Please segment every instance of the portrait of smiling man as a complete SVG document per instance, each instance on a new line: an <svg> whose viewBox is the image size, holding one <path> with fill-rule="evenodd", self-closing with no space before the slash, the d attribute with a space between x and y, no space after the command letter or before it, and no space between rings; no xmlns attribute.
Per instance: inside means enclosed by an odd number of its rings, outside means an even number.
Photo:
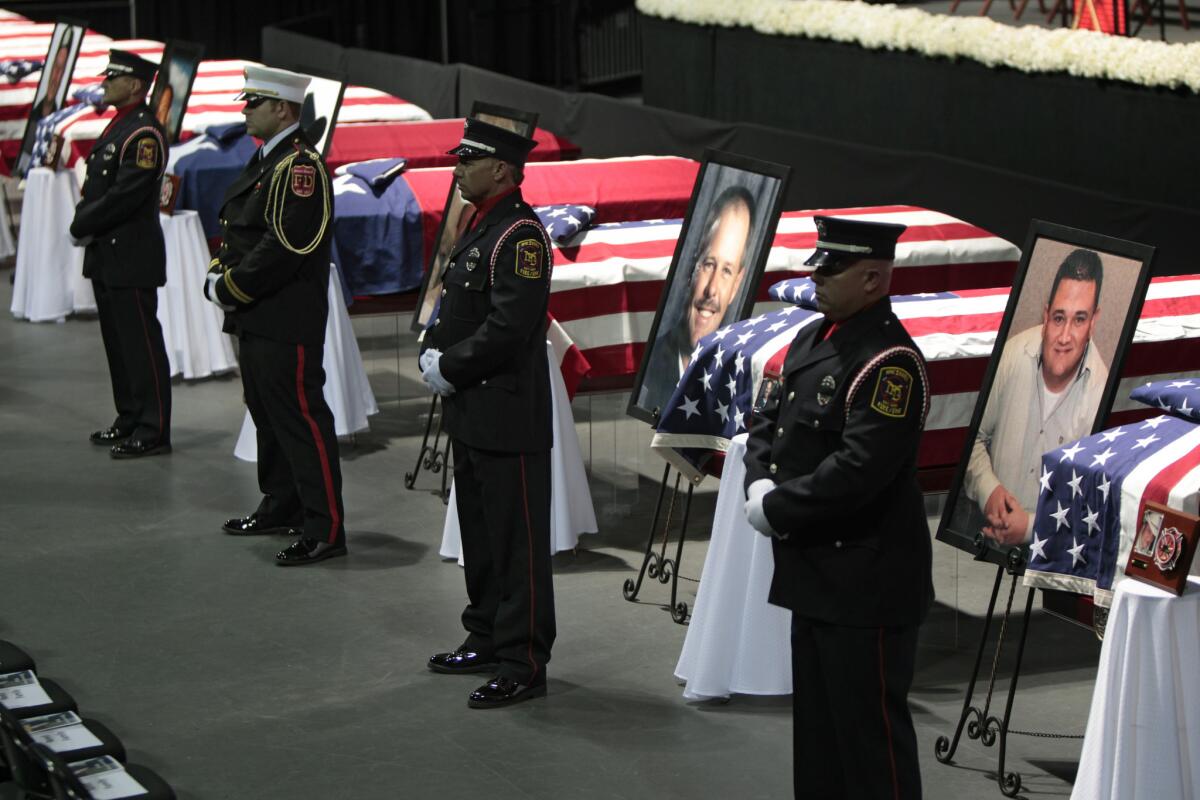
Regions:
<svg viewBox="0 0 1200 800"><path fill-rule="evenodd" d="M1107 382L1108 368L1092 341L1099 315L1104 270L1098 253L1087 249L1074 249L1059 263L1043 311L1041 324L1022 331L1007 340L972 450L965 477L965 489L978 511L970 526L1000 545L1018 545L1030 540L1038 493L1038 473L1042 454L1089 434Z"/></svg>
<svg viewBox="0 0 1200 800"><path fill-rule="evenodd" d="M744 186L732 185L721 191L708 209L687 286L686 305L676 324L658 336L640 389L638 405L647 409L657 407L669 399L690 360L692 353L701 339L734 320L729 313L739 297L746 271L755 216L755 198Z"/></svg>

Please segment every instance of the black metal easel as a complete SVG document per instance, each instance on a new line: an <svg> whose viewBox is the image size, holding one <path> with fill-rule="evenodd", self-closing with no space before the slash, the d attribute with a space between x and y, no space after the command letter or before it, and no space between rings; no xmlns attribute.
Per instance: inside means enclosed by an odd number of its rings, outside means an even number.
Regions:
<svg viewBox="0 0 1200 800"><path fill-rule="evenodd" d="M661 543L657 553L654 547L656 533L671 470L669 463L664 470L654 516L650 527L642 564L636 580L629 578L624 581L622 592L625 599L632 602L637 599L646 575L664 584L670 583L671 589L669 607L672 618L678 624L684 624L690 614L687 603L677 601L679 570L693 494L694 484L689 481L680 530L674 558L667 558L666 553L674 508L679 494L679 485L682 475L677 470L671 499L663 526Z"/></svg>
<svg viewBox="0 0 1200 800"><path fill-rule="evenodd" d="M1005 565L998 566L974 666L964 699L961 715L952 738L940 735L935 742L935 757L943 764L951 764L965 726L968 738L981 741L986 748L999 741L996 777L1001 794L1015 798L1021 789L1022 781L1019 773L1006 771L1007 740L1009 733L1047 738L1082 738L1082 736L1013 730L1009 727L1031 615L1035 589L1028 589L1019 638L1002 719L990 712L1003 647L1009 624L1016 587L1024 572L1025 563L1022 548L1014 548L1008 553ZM971 705L995 610L996 603L1005 571L1012 577L991 665L983 708Z"/></svg>
<svg viewBox="0 0 1200 800"><path fill-rule="evenodd" d="M444 504L448 504L449 494L448 483L451 472L450 455L450 436L445 437L444 444L441 440L442 432L442 417L438 411L439 395L433 394L428 417L419 453L413 470L405 473L404 482L405 488L412 490L420 471L424 469L435 474L441 473L441 488L432 492L440 497ZM432 444L430 442L430 433L434 434ZM433 425L436 417L436 431Z"/></svg>

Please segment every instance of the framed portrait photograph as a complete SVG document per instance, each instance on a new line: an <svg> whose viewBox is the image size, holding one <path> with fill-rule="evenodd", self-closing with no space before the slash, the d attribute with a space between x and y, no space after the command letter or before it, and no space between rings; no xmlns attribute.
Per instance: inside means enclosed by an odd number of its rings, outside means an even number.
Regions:
<svg viewBox="0 0 1200 800"><path fill-rule="evenodd" d="M432 317L441 291L441 275L454 244L461 235L470 217L466 211L471 207L462 197L458 190L457 182L452 180L444 207L442 217L434 239L434 246L418 292L416 305L410 328L415 332L423 331ZM539 114L476 100L472 106L470 117L510 130L528 138L533 138Z"/></svg>
<svg viewBox="0 0 1200 800"><path fill-rule="evenodd" d="M178 143L182 128L183 120L191 90L202 58L203 46L199 44L171 39L166 45L150 99L149 107L166 132L168 143Z"/></svg>
<svg viewBox="0 0 1200 800"><path fill-rule="evenodd" d="M748 317L753 306L781 211L790 167L710 149L705 152L627 407L628 415L657 426L661 408L669 401L700 340L723 327Z"/></svg>
<svg viewBox="0 0 1200 800"><path fill-rule="evenodd" d="M327 157L337 117L345 90L345 80L317 76L313 75L301 108L300 127L323 159Z"/></svg>
<svg viewBox="0 0 1200 800"><path fill-rule="evenodd" d="M16 166L16 175L24 176L33 165L33 152L38 122L44 117L62 108L66 101L75 65L86 29L86 23L74 20L60 19L55 26L24 131Z"/></svg>
<svg viewBox="0 0 1200 800"><path fill-rule="evenodd" d="M1152 247L1035 220L1031 227L977 400L962 454L937 533L938 539L993 563L1024 570L1040 489L1042 455L1103 429L1118 388L1123 360L1134 333L1151 273Z"/></svg>

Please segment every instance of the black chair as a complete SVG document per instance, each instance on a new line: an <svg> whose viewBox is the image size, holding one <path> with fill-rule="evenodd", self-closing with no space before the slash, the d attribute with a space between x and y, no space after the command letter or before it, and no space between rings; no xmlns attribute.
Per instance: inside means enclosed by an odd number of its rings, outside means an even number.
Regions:
<svg viewBox="0 0 1200 800"><path fill-rule="evenodd" d="M94 800L94 797L75 770L81 768L81 762L74 762L75 769L61 756L40 745L34 745L33 749L40 759L50 779L53 800ZM126 764L123 770L144 789L140 792L120 796L123 800L175 800L175 794L167 782L148 768L134 764Z"/></svg>
<svg viewBox="0 0 1200 800"><path fill-rule="evenodd" d="M42 718L21 719L5 707L0 706L0 751L11 780L29 796L52 797L49 778L41 759L34 751L35 746L47 746L71 762L107 755L123 762L125 758L125 750L119 739L104 725L93 720L80 719L78 723L99 740L100 744L81 746L65 741L55 744L40 744L29 730L29 726L36 726Z"/></svg>
<svg viewBox="0 0 1200 800"><path fill-rule="evenodd" d="M0 640L0 674L27 670L36 671L35 663L29 655L12 643L4 640Z"/></svg>

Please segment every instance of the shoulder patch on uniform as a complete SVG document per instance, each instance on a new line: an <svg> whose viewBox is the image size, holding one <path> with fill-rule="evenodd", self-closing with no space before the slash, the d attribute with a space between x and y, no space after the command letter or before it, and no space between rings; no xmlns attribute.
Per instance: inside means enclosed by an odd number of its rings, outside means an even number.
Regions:
<svg viewBox="0 0 1200 800"><path fill-rule="evenodd" d="M913 374L899 366L887 366L880 369L869 406L878 413L894 418L902 418L906 416L914 382Z"/></svg>
<svg viewBox="0 0 1200 800"><path fill-rule="evenodd" d="M544 258L543 244L537 239L530 238L517 241L516 246L515 271L518 276L530 279L537 279L542 278Z"/></svg>
<svg viewBox="0 0 1200 800"><path fill-rule="evenodd" d="M316 182L316 169L312 165L304 164L295 164L291 170L291 191L299 197L309 197L314 194Z"/></svg>
<svg viewBox="0 0 1200 800"><path fill-rule="evenodd" d="M138 142L136 154L136 166L143 169L152 169L157 166L158 154L157 141L152 138L144 138Z"/></svg>
<svg viewBox="0 0 1200 800"><path fill-rule="evenodd" d="M892 419L905 419L914 410L923 425L930 406L928 379L923 359L917 351L908 346L893 346L877 354L861 367L851 381L846 400L846 419L850 416L852 406L859 391L874 385L867 403L870 410ZM914 393L918 398L918 408L911 408ZM873 375L875 379L872 385L870 379Z"/></svg>

